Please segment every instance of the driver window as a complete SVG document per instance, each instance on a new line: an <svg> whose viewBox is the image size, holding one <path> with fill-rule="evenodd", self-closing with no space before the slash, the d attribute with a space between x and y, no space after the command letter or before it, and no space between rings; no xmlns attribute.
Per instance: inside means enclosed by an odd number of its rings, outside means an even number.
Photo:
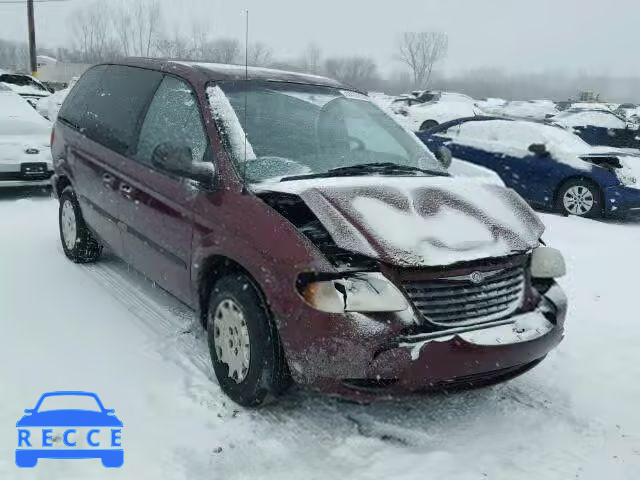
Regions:
<svg viewBox="0 0 640 480"><path fill-rule="evenodd" d="M174 146L185 146L191 149L193 163L206 161L205 154L208 144L197 101L194 93L188 84L174 77L166 76L160 85L150 105L141 129L137 149L133 159L151 167L153 153L159 145L168 143Z"/></svg>

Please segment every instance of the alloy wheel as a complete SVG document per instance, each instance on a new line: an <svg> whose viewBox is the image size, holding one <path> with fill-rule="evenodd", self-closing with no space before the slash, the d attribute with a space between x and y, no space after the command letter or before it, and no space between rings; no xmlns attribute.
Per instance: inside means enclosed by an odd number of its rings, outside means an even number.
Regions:
<svg viewBox="0 0 640 480"><path fill-rule="evenodd" d="M563 203L564 207L570 214L582 216L588 214L593 208L595 200L594 195L588 187L581 185L575 185L566 190L563 197Z"/></svg>

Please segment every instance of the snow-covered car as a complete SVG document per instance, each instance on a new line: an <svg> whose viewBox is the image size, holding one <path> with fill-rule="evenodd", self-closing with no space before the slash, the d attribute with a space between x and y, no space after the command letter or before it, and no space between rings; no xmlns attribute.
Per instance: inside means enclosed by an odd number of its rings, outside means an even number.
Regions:
<svg viewBox="0 0 640 480"><path fill-rule="evenodd" d="M556 115L560 112L555 103L549 100L531 100L527 101L510 101L503 104L497 104L497 102L485 102L482 106L483 111L490 115L503 116L526 119L541 120Z"/></svg>
<svg viewBox="0 0 640 480"><path fill-rule="evenodd" d="M53 122L54 122L61 107L65 99L77 81L77 77L74 77L66 88L56 91L50 96L41 98L36 105L36 110L44 117Z"/></svg>
<svg viewBox="0 0 640 480"><path fill-rule="evenodd" d="M452 120L482 114L481 110L473 99L467 95L447 92L424 92L416 97L399 98L394 101L391 106L392 111L400 117L399 121L412 131L422 131Z"/></svg>
<svg viewBox="0 0 640 480"><path fill-rule="evenodd" d="M570 129L588 143L595 146L608 146L612 147L640 149L640 125L634 122L621 117L608 110L583 110L569 109L549 119L550 123Z"/></svg>
<svg viewBox="0 0 640 480"><path fill-rule="evenodd" d="M491 169L500 175L505 184L516 191L533 206L572 215L591 217L606 216L620 216L640 211L640 157L618 149L593 147L563 128L533 122L492 117L475 117L451 122L417 135L433 150L445 146L450 149L454 156Z"/></svg>
<svg viewBox="0 0 640 480"><path fill-rule="evenodd" d="M51 95L52 91L39 81L30 75L15 73L0 73L0 84L3 84L28 101L31 106L35 107L38 101L44 97L47 97Z"/></svg>
<svg viewBox="0 0 640 480"><path fill-rule="evenodd" d="M640 123L640 106L633 104L629 103L625 103L618 106L618 108L613 112L622 118L636 123Z"/></svg>
<svg viewBox="0 0 640 480"><path fill-rule="evenodd" d="M50 147L51 124L43 118L22 98L11 90L0 84L0 187L16 187L49 185L53 170Z"/></svg>
<svg viewBox="0 0 640 480"><path fill-rule="evenodd" d="M482 386L508 380L533 368L561 341L567 301L554 279L565 274L561 253L542 245L543 223L517 193L494 184L451 176L425 145L376 106L370 98L333 79L268 69L151 59L128 59L117 64L97 65L84 73L65 101L56 121L53 148L56 172L53 182L59 205L60 240L65 255L77 264L98 261L104 245L199 313L207 333L212 364L221 389L236 402L251 407L285 390L291 381L357 399L383 395Z"/></svg>

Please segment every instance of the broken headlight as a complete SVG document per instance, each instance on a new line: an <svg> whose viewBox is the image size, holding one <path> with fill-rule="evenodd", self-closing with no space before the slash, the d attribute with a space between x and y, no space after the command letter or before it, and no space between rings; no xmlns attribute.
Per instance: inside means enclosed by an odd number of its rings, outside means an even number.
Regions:
<svg viewBox="0 0 640 480"><path fill-rule="evenodd" d="M351 275L334 279L313 281L299 285L300 292L306 303L315 309L330 313L359 312L394 312L406 310L409 306L407 300L398 288L380 273L358 273Z"/></svg>

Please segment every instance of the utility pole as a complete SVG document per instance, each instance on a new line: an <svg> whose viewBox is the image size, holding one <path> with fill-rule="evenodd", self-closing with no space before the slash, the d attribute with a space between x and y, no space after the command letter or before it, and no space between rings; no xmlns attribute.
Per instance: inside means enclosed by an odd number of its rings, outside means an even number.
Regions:
<svg viewBox="0 0 640 480"><path fill-rule="evenodd" d="M28 29L29 33L29 43L30 65L31 72L32 76L37 76L37 67L36 44L35 33L34 10L34 0L27 0Z"/></svg>

